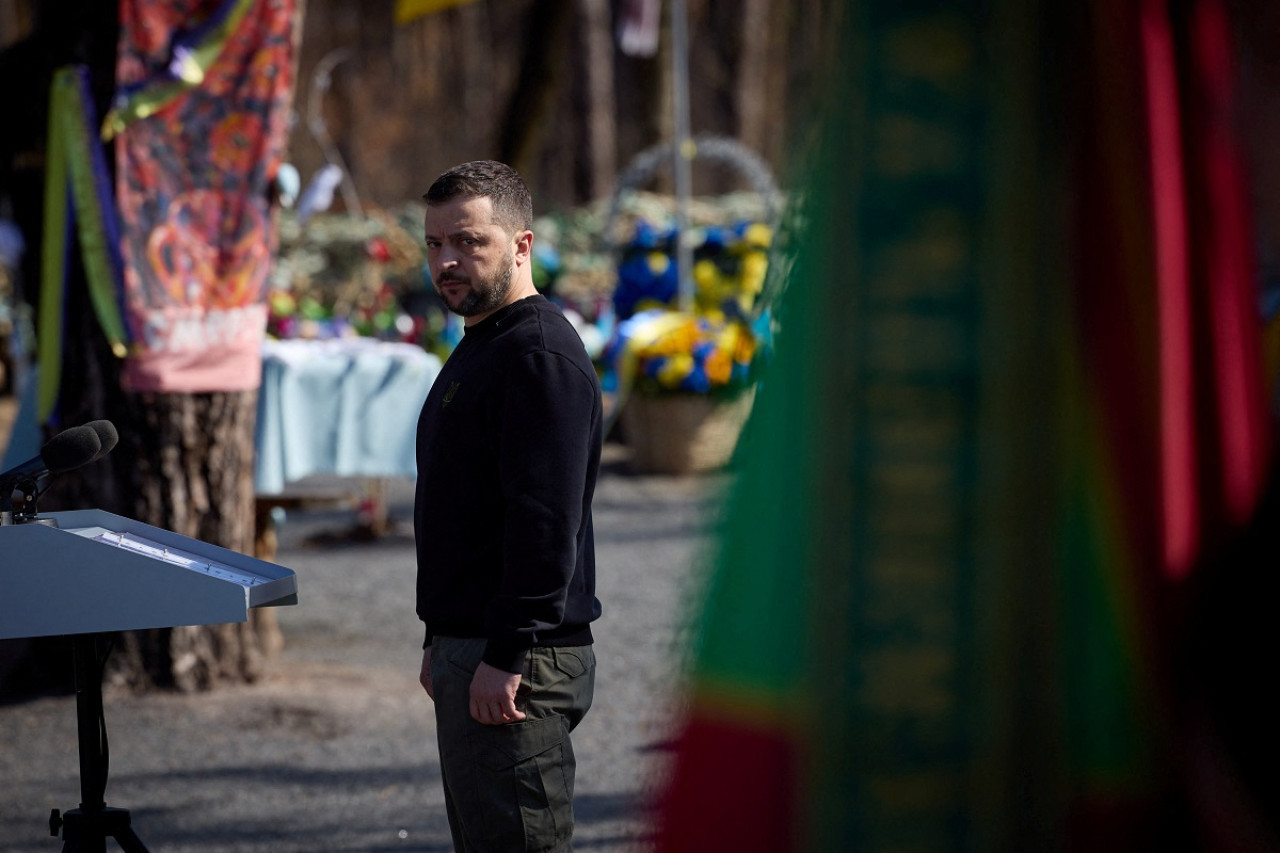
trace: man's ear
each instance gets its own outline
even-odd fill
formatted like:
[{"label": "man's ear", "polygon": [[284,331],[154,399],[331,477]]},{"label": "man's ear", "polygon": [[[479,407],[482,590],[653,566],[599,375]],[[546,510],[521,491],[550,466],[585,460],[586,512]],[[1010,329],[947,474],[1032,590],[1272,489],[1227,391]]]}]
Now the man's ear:
[{"label": "man's ear", "polygon": [[517,265],[527,263],[531,260],[531,252],[534,236],[532,231],[528,230],[516,232],[515,239],[514,252]]}]

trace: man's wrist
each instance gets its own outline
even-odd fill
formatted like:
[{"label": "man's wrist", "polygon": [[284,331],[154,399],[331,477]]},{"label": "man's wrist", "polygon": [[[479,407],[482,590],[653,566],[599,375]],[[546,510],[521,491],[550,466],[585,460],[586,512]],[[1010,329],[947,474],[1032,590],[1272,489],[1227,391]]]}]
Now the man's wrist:
[{"label": "man's wrist", "polygon": [[511,674],[522,674],[526,668],[530,647],[526,645],[502,640],[489,639],[482,657],[482,661],[490,666]]}]

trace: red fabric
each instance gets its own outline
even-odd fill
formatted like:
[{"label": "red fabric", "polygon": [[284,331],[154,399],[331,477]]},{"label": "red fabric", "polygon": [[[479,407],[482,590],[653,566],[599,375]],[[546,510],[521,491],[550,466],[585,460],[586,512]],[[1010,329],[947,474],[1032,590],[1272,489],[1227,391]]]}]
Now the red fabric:
[{"label": "red fabric", "polygon": [[1237,70],[1233,60],[1230,27],[1222,0],[1203,0],[1195,5],[1190,30],[1191,53],[1201,109],[1190,118],[1199,129],[1196,166],[1205,189],[1195,207],[1207,213],[1199,229],[1204,248],[1201,269],[1206,283],[1205,348],[1210,355],[1203,381],[1214,393],[1206,393],[1205,409],[1215,414],[1214,437],[1221,454],[1216,466],[1215,488],[1221,522],[1232,527],[1245,523],[1255,508],[1264,485],[1270,446],[1270,423],[1266,405],[1261,346],[1261,324],[1256,303],[1256,277],[1252,220],[1241,145],[1234,122]]},{"label": "red fabric", "polygon": [[779,853],[801,849],[796,834],[798,830],[797,800],[800,780],[797,764],[796,744],[784,732],[717,715],[694,714],[677,742],[674,773],[659,805],[657,853],[707,853],[711,851],[767,851]]},{"label": "red fabric", "polygon": [[[1131,574],[1107,579],[1132,597],[1115,598],[1137,668],[1127,689],[1152,758],[1114,768],[1094,758],[1070,784],[1069,849],[1158,847],[1172,808],[1187,822],[1173,829],[1231,833],[1244,802],[1224,766],[1200,761],[1199,755],[1217,749],[1200,729],[1185,727],[1187,614],[1199,585],[1185,582],[1194,574],[1218,571],[1224,550],[1256,510],[1269,464],[1270,420],[1267,412],[1248,187],[1235,116],[1239,70],[1233,55],[1230,23],[1224,0],[1094,0],[1088,10],[1087,62],[1075,93],[1080,107],[1073,188],[1078,192],[1075,290],[1083,372],[1105,428],[1104,463],[1115,476],[1119,507],[1115,567]],[[1178,779],[1188,766],[1217,773],[1212,791],[1204,779]],[[1090,696],[1095,707],[1127,697]],[[1098,749],[1104,759],[1124,751]]]},{"label": "red fabric", "polygon": [[1141,19],[1145,68],[1160,345],[1161,440],[1164,571],[1171,580],[1182,579],[1202,556],[1250,516],[1257,502],[1266,469],[1268,437],[1260,343],[1261,322],[1254,298],[1253,231],[1239,147],[1233,121],[1236,73],[1226,12],[1221,0],[1199,0],[1191,5],[1180,57],[1168,0],[1142,0]]},{"label": "red fabric", "polygon": [[1150,162],[1159,339],[1161,497],[1164,524],[1163,559],[1168,572],[1176,577],[1183,576],[1194,562],[1199,545],[1199,500],[1191,316],[1190,244],[1188,231],[1186,178],[1184,169],[1177,61],[1165,0],[1144,0],[1139,16],[1146,75],[1146,113],[1150,145]]}]

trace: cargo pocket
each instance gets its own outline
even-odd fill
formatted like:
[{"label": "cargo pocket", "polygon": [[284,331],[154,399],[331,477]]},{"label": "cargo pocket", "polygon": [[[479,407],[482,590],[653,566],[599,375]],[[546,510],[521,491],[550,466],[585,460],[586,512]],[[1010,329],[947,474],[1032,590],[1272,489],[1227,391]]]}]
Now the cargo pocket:
[{"label": "cargo pocket", "polygon": [[573,760],[566,722],[559,715],[493,727],[470,738],[476,761],[476,793],[482,801],[480,811],[485,817],[485,825],[479,834],[488,842],[500,841],[517,849],[539,850],[553,847],[572,830],[571,785],[564,767]]},{"label": "cargo pocket", "polygon": [[590,664],[594,659],[593,646],[574,646],[570,647],[555,647],[551,649],[555,667],[570,678],[578,678],[586,672]]},{"label": "cargo pocket", "polygon": [[556,709],[565,716],[570,732],[578,725],[593,703],[595,675],[595,658],[593,645],[586,646],[554,647],[547,650],[550,654],[556,682],[555,690],[560,694],[562,700]]}]

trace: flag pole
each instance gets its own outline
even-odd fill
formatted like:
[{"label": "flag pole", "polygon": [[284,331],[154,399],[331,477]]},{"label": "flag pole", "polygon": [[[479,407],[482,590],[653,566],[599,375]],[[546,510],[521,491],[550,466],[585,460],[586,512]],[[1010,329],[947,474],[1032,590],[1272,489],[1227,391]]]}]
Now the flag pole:
[{"label": "flag pole", "polygon": [[689,232],[689,204],[691,192],[691,164],[697,150],[690,135],[690,124],[687,17],[685,0],[670,0],[672,43],[672,61],[674,124],[673,166],[676,194],[676,252],[679,307],[681,311],[691,311],[693,306],[692,249]]}]

